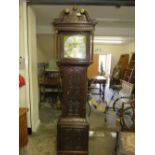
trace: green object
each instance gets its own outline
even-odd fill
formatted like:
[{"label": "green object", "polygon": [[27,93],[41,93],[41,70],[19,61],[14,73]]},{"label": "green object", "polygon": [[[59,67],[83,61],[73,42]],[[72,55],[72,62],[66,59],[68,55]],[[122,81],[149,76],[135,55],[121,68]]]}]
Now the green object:
[{"label": "green object", "polygon": [[49,65],[48,69],[53,70],[58,70],[58,67],[55,60],[53,59],[49,61]]},{"label": "green object", "polygon": [[104,71],[103,62],[100,63],[100,68],[99,75],[103,76],[104,75]]}]

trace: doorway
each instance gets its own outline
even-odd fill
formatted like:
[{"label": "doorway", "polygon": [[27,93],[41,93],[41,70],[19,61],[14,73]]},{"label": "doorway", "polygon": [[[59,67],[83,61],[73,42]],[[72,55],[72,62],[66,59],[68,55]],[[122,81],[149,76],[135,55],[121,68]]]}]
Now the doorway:
[{"label": "doorway", "polygon": [[107,79],[107,84],[109,87],[109,80],[111,69],[111,54],[100,54],[99,57],[99,62],[98,66],[99,64],[98,69],[99,75],[103,75],[103,76],[107,77],[108,81]]}]

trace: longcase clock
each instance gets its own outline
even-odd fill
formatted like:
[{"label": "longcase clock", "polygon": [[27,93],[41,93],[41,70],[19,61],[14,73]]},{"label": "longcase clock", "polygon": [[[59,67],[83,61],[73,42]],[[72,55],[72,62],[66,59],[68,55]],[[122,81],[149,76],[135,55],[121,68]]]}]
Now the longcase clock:
[{"label": "longcase clock", "polygon": [[55,19],[53,23],[57,36],[57,63],[60,69],[62,81],[62,87],[63,91],[62,98],[62,113],[59,119],[57,126],[57,155],[88,155],[88,149],[89,129],[89,125],[86,119],[86,113],[87,91],[87,68],[92,62],[93,56],[92,51],[93,53],[93,35],[96,22],[89,17],[88,12],[84,9],[79,9],[74,7],[71,9],[66,9],[62,11],[59,18]]}]

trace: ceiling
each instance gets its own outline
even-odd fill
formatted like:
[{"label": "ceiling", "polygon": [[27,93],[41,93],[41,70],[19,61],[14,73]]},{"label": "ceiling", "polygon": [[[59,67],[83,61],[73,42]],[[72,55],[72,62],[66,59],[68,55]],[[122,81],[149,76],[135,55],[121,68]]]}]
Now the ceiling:
[{"label": "ceiling", "polygon": [[[121,36],[130,38],[134,38],[135,22],[135,7],[131,6],[124,6],[120,7],[110,6],[100,6],[84,5],[80,5],[79,8],[83,8],[87,10],[91,18],[95,19],[98,23],[96,27],[96,35],[113,36]],[[61,11],[65,9],[66,8],[71,8],[71,6],[63,5],[32,5],[32,7],[36,15],[37,29],[38,33],[52,33],[52,22],[54,18],[58,18]]]},{"label": "ceiling", "polygon": [[135,4],[135,0],[64,0],[66,1],[62,0],[27,0],[28,4],[49,4],[47,5],[51,4],[64,5],[70,4],[69,5],[75,4],[82,5],[108,5],[123,6],[134,6]]}]

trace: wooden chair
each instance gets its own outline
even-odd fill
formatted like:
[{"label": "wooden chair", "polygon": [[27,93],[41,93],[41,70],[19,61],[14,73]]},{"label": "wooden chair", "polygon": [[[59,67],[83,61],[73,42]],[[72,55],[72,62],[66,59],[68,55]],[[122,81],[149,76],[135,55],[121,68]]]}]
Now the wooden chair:
[{"label": "wooden chair", "polygon": [[124,108],[124,105],[122,106],[120,118],[119,118],[117,123],[118,127],[117,137],[116,148],[116,155],[135,155],[135,103],[133,99],[130,103],[130,107]]}]

